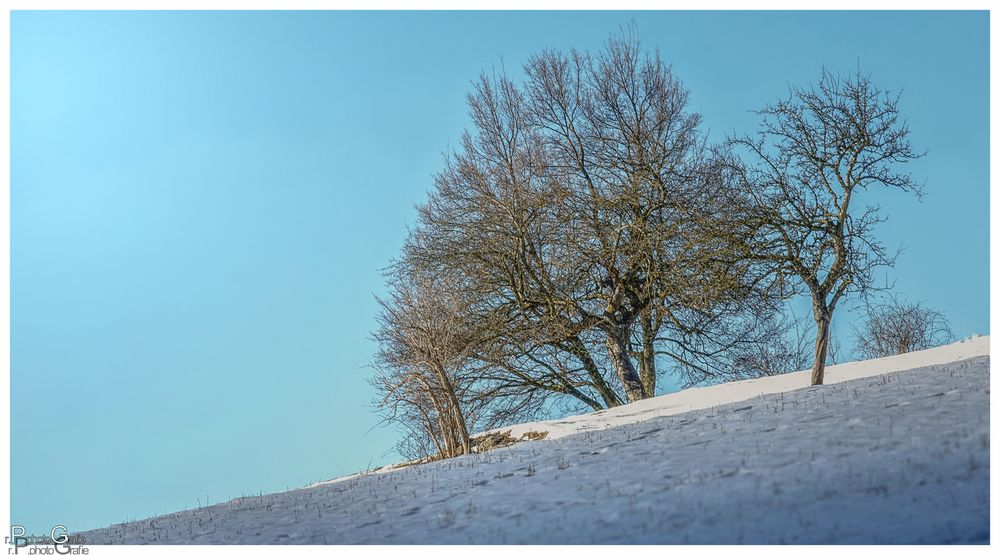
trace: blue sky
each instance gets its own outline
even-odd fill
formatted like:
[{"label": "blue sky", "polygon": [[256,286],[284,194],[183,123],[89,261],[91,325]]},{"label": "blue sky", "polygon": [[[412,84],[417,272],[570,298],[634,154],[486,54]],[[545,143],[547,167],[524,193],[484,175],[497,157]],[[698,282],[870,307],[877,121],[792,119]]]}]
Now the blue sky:
[{"label": "blue sky", "polygon": [[[396,253],[447,147],[456,145],[468,121],[464,98],[478,72],[502,65],[514,74],[527,57],[545,47],[597,49],[609,33],[634,20],[646,46],[658,48],[684,82],[712,138],[753,129],[752,110],[817,77],[822,65],[839,72],[860,67],[886,88],[903,89],[901,108],[910,123],[913,145],[929,153],[910,167],[928,193],[922,202],[898,193],[873,191],[866,197],[890,215],[880,232],[886,245],[906,247],[891,275],[899,292],[946,312],[957,336],[988,333],[988,15],[984,12],[348,12],[144,12],[14,12],[11,20],[11,520],[39,533],[58,523],[77,530],[223,501],[235,495],[282,490],[391,461],[394,431],[378,428],[366,380],[381,269]],[[844,311],[835,317],[835,329],[845,338],[852,315]]]}]

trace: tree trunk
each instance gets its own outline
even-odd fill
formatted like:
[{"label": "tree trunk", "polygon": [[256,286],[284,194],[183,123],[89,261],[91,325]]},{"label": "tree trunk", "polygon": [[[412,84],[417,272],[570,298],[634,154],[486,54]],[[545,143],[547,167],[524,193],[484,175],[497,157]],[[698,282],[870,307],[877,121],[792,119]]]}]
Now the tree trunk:
[{"label": "tree trunk", "polygon": [[817,331],[813,366],[811,378],[811,385],[820,385],[824,383],[824,375],[829,344],[829,333],[832,314],[826,307],[814,302],[814,318],[817,325]]},{"label": "tree trunk", "polygon": [[458,405],[454,405],[453,418],[455,421],[455,427],[458,431],[462,452],[457,454],[467,454],[471,453],[471,441],[464,413]]},{"label": "tree trunk", "polygon": [[628,341],[628,326],[622,325],[608,326],[605,331],[607,348],[612,365],[625,390],[627,401],[631,402],[645,398],[642,382],[629,356]]},{"label": "tree trunk", "polygon": [[620,400],[613,390],[604,379],[597,366],[582,340],[578,336],[574,336],[566,341],[565,350],[573,355],[581,362],[591,381],[594,387],[600,395],[603,401],[605,406],[594,410],[600,410],[604,408],[610,408],[621,405]]},{"label": "tree trunk", "polygon": [[655,355],[654,347],[655,333],[652,320],[652,311],[647,307],[640,316],[642,336],[642,352],[640,362],[640,376],[645,396],[650,397],[655,396],[656,378]]},{"label": "tree trunk", "polygon": [[434,369],[437,374],[442,387],[445,392],[448,401],[452,409],[451,413],[452,417],[451,419],[459,435],[458,439],[463,452],[456,454],[467,454],[471,452],[471,443],[467,426],[460,402],[456,394],[450,378],[441,364],[435,362]]},{"label": "tree trunk", "polygon": [[441,439],[443,440],[446,454],[446,457],[454,456],[456,451],[456,446],[453,440],[453,437],[449,430],[449,420],[445,410],[430,384],[423,377],[417,376],[416,379],[423,385],[436,414],[438,422]]},{"label": "tree trunk", "polygon": [[446,455],[444,456],[447,458],[453,456],[455,451],[455,447],[453,441],[452,436],[449,432],[449,427],[446,419],[446,415],[442,412],[442,408],[438,402],[434,399],[435,411],[437,416],[440,436],[444,443]]}]

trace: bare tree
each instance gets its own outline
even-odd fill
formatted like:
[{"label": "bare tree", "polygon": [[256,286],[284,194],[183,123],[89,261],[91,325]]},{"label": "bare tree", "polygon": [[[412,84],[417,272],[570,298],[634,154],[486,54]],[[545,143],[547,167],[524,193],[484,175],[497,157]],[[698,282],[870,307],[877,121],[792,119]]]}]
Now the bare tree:
[{"label": "bare tree", "polygon": [[[380,345],[376,360],[376,376],[372,384],[383,394],[379,405],[397,421],[416,422],[420,425],[410,428],[426,433],[434,442],[440,455],[444,457],[470,452],[471,446],[467,412],[460,395],[464,387],[462,370],[467,358],[469,339],[465,334],[465,313],[459,297],[449,294],[448,282],[425,275],[404,275],[397,275],[388,298],[379,300],[382,310],[378,319],[380,327],[374,336]],[[409,418],[397,418],[401,408]]]},{"label": "bare tree", "polygon": [[544,414],[546,407],[545,387],[531,387],[510,378],[511,374],[495,363],[491,349],[508,343],[509,338],[497,338],[498,330],[506,329],[492,320],[503,316],[485,309],[470,296],[460,277],[446,272],[432,272],[415,268],[398,261],[386,271],[391,292],[378,300],[382,308],[377,318],[379,326],[373,338],[380,344],[373,365],[374,372],[369,381],[380,394],[375,406],[383,415],[383,421],[401,426],[404,435],[397,448],[401,454],[414,458],[444,458],[469,453],[474,447],[473,433]]},{"label": "bare tree", "polygon": [[866,317],[860,327],[854,327],[857,354],[864,359],[880,358],[934,347],[945,343],[953,339],[952,332],[944,315],[940,312],[926,307],[919,303],[908,303],[893,295],[887,303],[866,306]]},{"label": "bare tree", "polygon": [[[587,379],[569,376],[566,366],[531,356],[531,366],[543,370],[544,380],[596,409],[655,395],[658,355],[666,352],[674,364],[687,364],[694,358],[709,361],[708,343],[716,354],[733,341],[746,341],[748,328],[738,329],[735,313],[766,305],[747,301],[761,298],[761,274],[747,261],[734,264],[717,255],[721,245],[711,239],[708,222],[721,227],[728,208],[719,202],[718,187],[723,185],[698,133],[699,115],[687,111],[687,92],[658,54],[645,55],[633,33],[610,39],[600,55],[546,51],[528,60],[523,87],[504,76],[482,76],[468,102],[475,128],[438,178],[436,190],[421,211],[421,222],[408,257],[430,265],[446,265],[469,276],[481,295],[492,295],[526,343],[514,342],[520,355],[544,349],[574,358]],[[613,372],[610,380],[596,363],[606,360]]]},{"label": "bare tree", "polygon": [[466,133],[462,151],[454,155],[436,179],[436,186],[426,203],[419,207],[420,220],[404,247],[403,262],[417,268],[445,268],[463,276],[468,295],[477,299],[493,326],[478,346],[477,357],[495,368],[505,369],[508,375],[502,382],[511,390],[537,390],[568,395],[596,410],[621,403],[619,397],[599,368],[588,348],[588,323],[571,309],[590,281],[587,268],[566,245],[564,222],[568,211],[561,192],[543,178],[543,154],[525,119],[523,94],[507,79],[492,80],[484,76],[468,99],[477,134]]},{"label": "bare tree", "polygon": [[727,142],[733,153],[728,159],[729,176],[738,184],[751,208],[747,229],[750,240],[743,241],[744,257],[773,263],[781,276],[789,279],[789,291],[804,289],[812,302],[813,318],[817,327],[811,383],[822,384],[829,346],[829,330],[834,311],[846,294],[864,294],[873,287],[876,268],[894,264],[894,256],[888,254],[875,235],[876,225],[883,220],[876,206],[858,206],[855,196],[871,186],[884,186],[920,195],[920,187],[899,166],[917,157],[908,140],[909,131],[898,110],[898,96],[873,84],[868,76],[857,72],[843,79],[824,70],[815,86],[792,88],[789,97],[759,110],[762,120],[758,134],[732,138]]},{"label": "bare tree", "polygon": [[470,451],[474,431],[539,414],[556,405],[599,410],[655,395],[658,376],[665,371],[687,373],[693,380],[719,380],[739,374],[732,360],[773,338],[782,290],[769,265],[745,256],[720,234],[746,222],[731,205],[724,164],[711,155],[699,130],[700,116],[688,109],[687,92],[658,54],[644,53],[633,31],[609,40],[600,54],[546,51],[527,60],[522,83],[500,75],[482,75],[467,98],[472,124],[457,151],[449,154],[389,276],[393,293],[383,303],[375,381],[386,416],[410,430],[409,447],[448,456]]}]

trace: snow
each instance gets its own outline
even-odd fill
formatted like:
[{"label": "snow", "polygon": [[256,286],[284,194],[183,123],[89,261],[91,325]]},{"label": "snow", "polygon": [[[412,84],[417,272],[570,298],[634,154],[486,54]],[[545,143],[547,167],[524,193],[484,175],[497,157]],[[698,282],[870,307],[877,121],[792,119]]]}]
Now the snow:
[{"label": "snow", "polygon": [[[603,411],[584,414],[563,419],[528,423],[505,427],[494,431],[510,431],[513,438],[518,438],[528,431],[547,432],[549,440],[589,430],[601,429],[626,423],[642,421],[651,417],[673,415],[746,400],[762,395],[792,391],[810,386],[811,369],[776,376],[725,383],[706,387],[697,387],[628,404]],[[942,364],[978,356],[989,356],[989,336],[980,336],[944,346],[885,358],[827,366],[824,383],[831,384],[921,367]]]},{"label": "snow", "polygon": [[939,348],[881,359],[828,367],[826,386],[808,387],[808,371],[688,390],[597,413],[512,427],[514,437],[530,430],[550,432],[547,438],[453,459],[350,476],[287,492],[240,498],[219,505],[83,532],[88,544],[153,543],[380,543],[989,543],[989,337],[979,337]]}]

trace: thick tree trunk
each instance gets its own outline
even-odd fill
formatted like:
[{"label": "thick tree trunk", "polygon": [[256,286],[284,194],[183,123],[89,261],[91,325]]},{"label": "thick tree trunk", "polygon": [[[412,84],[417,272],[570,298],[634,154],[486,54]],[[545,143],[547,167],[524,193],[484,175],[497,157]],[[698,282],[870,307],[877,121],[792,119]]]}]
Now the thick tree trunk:
[{"label": "thick tree trunk", "polygon": [[645,398],[642,382],[629,356],[628,341],[628,326],[618,325],[605,329],[606,343],[610,359],[615,371],[621,382],[626,394],[627,401],[631,402]]},{"label": "thick tree trunk", "polygon": [[456,405],[453,412],[453,416],[456,421],[456,427],[458,431],[462,450],[460,454],[467,454],[471,453],[471,441],[464,413],[459,406]]},{"label": "thick tree trunk", "polygon": [[832,316],[831,312],[825,307],[814,302],[814,318],[817,325],[817,332],[814,355],[814,360],[811,378],[811,385],[820,385],[824,383],[824,375],[829,344],[829,333]]},{"label": "thick tree trunk", "polygon": [[640,317],[642,336],[642,352],[640,360],[640,376],[645,396],[650,397],[655,396],[656,378],[655,355],[654,347],[655,333],[652,320],[652,312],[648,307]]},{"label": "thick tree trunk", "polygon": [[574,336],[567,340],[565,346],[566,350],[580,360],[594,387],[600,395],[605,406],[601,408],[610,408],[622,404],[614,391],[605,380],[582,340],[578,336]]}]

